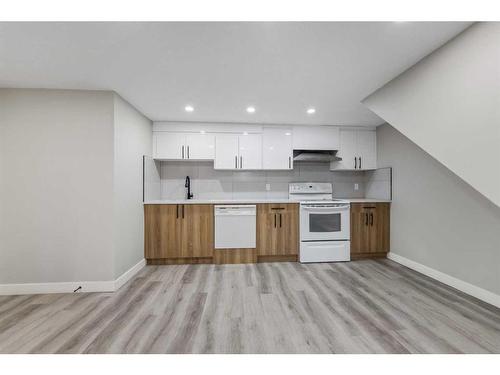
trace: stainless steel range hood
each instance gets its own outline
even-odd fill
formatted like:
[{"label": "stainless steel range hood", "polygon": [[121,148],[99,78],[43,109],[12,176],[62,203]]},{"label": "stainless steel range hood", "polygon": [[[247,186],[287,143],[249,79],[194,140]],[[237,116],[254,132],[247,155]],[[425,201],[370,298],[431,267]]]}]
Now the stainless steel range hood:
[{"label": "stainless steel range hood", "polygon": [[343,159],[336,155],[338,150],[293,150],[294,158],[294,162],[325,162],[340,161]]}]

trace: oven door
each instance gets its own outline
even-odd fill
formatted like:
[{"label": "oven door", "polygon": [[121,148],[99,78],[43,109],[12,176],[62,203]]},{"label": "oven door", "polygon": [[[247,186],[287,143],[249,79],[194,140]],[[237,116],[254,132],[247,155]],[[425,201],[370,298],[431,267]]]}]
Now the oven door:
[{"label": "oven door", "polygon": [[300,229],[301,241],[318,241],[341,240],[350,240],[350,204],[333,204],[329,203],[319,204],[320,203],[312,204],[305,203],[300,205]]}]

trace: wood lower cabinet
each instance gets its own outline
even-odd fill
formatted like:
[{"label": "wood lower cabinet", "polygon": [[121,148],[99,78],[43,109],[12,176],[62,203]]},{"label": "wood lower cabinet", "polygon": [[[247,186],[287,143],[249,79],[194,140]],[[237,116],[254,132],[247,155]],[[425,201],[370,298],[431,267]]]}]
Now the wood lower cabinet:
[{"label": "wood lower cabinet", "polygon": [[[299,204],[291,203],[289,204],[257,204],[257,249],[241,249],[234,261],[234,251],[214,253],[214,206],[210,204],[190,204],[178,205],[164,204],[144,206],[145,228],[145,257],[150,264],[217,263],[268,261],[297,261],[299,249]],[[389,249],[390,203],[352,203],[351,208],[351,259],[357,259],[375,257],[385,257]]]},{"label": "wood lower cabinet", "polygon": [[[214,222],[213,205],[195,204],[187,204],[183,205],[144,205],[145,223],[145,259],[170,259],[171,261],[166,263],[182,263],[182,258],[212,258],[214,245]],[[172,261],[177,258],[178,261]]]},{"label": "wood lower cabinet", "polygon": [[299,204],[261,204],[257,205],[257,256],[263,260],[265,256],[269,260],[295,260],[298,254],[299,242]]},{"label": "wood lower cabinet", "polygon": [[376,257],[385,257],[390,249],[390,203],[351,203],[351,259],[356,259]]},{"label": "wood lower cabinet", "polygon": [[355,204],[351,204],[350,223],[350,232],[351,242],[350,244],[351,258],[356,255],[362,253],[368,253],[370,248],[369,242],[370,238],[367,213],[361,205]]},{"label": "wood lower cabinet", "polygon": [[181,251],[182,224],[179,220],[179,205],[144,205],[145,236],[145,259],[158,259],[172,257]]},{"label": "wood lower cabinet", "polygon": [[181,246],[182,252],[181,257],[213,257],[214,241],[214,218],[213,205],[204,205],[188,204],[186,205],[182,205],[182,216],[183,224]]}]

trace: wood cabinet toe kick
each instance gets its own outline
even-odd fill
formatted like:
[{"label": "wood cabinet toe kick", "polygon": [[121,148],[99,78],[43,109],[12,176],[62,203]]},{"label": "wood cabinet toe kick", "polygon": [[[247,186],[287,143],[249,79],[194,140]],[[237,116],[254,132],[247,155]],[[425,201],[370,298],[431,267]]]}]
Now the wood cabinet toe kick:
[{"label": "wood cabinet toe kick", "polygon": [[218,264],[236,264],[253,263],[257,263],[257,248],[233,248],[229,249],[214,249],[213,263]]},{"label": "wood cabinet toe kick", "polygon": [[[257,244],[255,249],[214,249],[214,204],[144,204],[145,238],[145,256],[147,263],[152,265],[171,264],[227,264],[269,262],[297,262],[300,244],[299,225],[299,203],[276,203],[257,204]],[[389,225],[390,203],[351,203],[351,259],[385,257],[389,249]]]}]

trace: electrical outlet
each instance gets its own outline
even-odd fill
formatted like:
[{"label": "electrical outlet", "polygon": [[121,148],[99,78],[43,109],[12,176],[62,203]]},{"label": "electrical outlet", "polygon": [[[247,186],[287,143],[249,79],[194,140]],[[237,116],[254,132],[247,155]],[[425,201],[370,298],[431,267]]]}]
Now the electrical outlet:
[{"label": "electrical outlet", "polygon": [[267,182],[265,186],[266,190],[266,191],[270,191],[271,189],[271,185],[268,183]]},{"label": "electrical outlet", "polygon": [[359,190],[359,184],[358,183],[354,183],[354,189],[355,191]]}]

